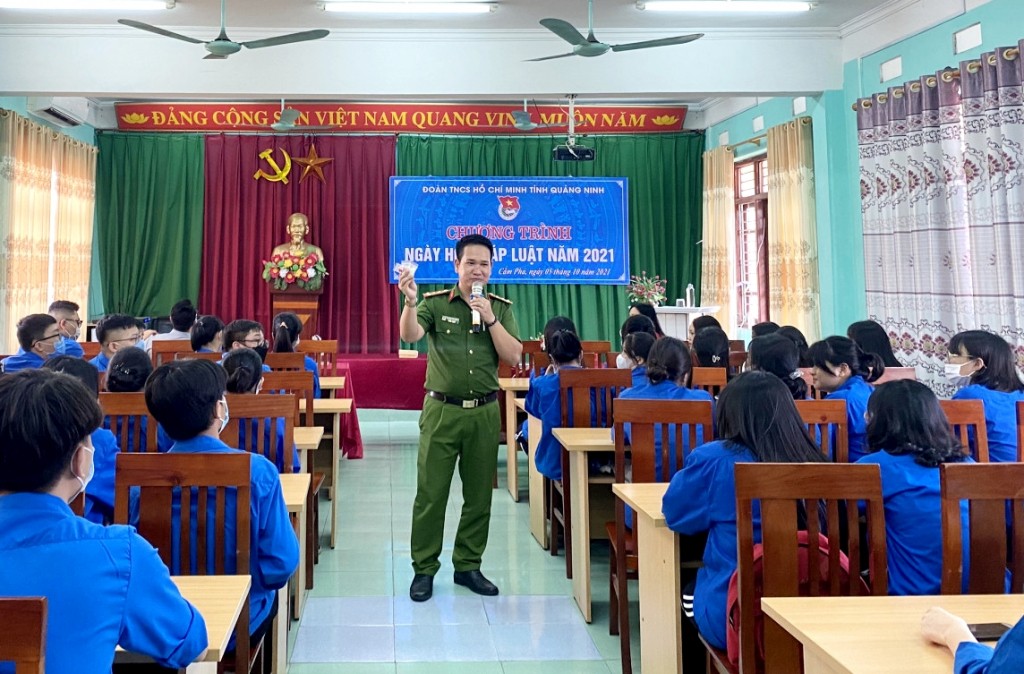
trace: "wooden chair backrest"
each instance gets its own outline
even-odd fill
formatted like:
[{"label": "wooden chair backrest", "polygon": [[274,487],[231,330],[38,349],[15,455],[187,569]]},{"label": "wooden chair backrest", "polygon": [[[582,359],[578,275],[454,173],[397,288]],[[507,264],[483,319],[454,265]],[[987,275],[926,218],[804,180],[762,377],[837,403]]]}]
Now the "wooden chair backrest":
[{"label": "wooden chair backrest", "polygon": [[[813,439],[819,439],[822,452],[828,458],[836,463],[849,463],[849,431],[845,400],[799,400],[795,401],[797,409],[802,419]],[[831,431],[835,427],[834,440],[836,446],[832,447],[833,437]]]},{"label": "wooden chair backrest", "polygon": [[298,352],[311,355],[317,364],[320,376],[336,376],[338,371],[338,340],[314,340],[304,339],[299,342],[298,348]]},{"label": "wooden chair backrest", "polygon": [[175,354],[191,350],[191,340],[152,340],[150,344],[151,346],[151,358],[154,368],[158,367],[165,362],[175,358]]},{"label": "wooden chair backrest", "polygon": [[740,373],[748,362],[748,352],[744,351],[730,351],[729,358],[729,365],[730,371],[736,374]]},{"label": "wooden chair backrest", "polygon": [[611,345],[610,341],[600,340],[581,340],[584,365],[591,368],[606,367],[615,367],[614,357],[609,361],[608,356],[611,351]]},{"label": "wooden chair backrest", "polygon": [[[139,534],[154,546],[173,575],[224,575],[234,573],[248,573],[250,568],[250,544],[251,457],[245,454],[173,453],[162,454],[118,454],[116,459],[114,523],[129,524],[131,488],[138,488],[138,521],[134,523]],[[249,602],[245,601],[236,628],[237,662],[249,662]],[[227,541],[226,502],[229,498],[235,501],[235,541]],[[227,567],[227,546],[232,546],[236,559],[235,569]],[[194,521],[192,515],[192,504],[197,507]],[[175,509],[178,514],[178,527],[174,521]],[[211,544],[215,550],[208,555]],[[197,563],[193,571],[193,557]]]},{"label": "wooden chair backrest", "polygon": [[871,384],[877,386],[886,382],[890,381],[907,379],[917,381],[916,367],[887,367],[882,375]]},{"label": "wooden chair backrest", "polygon": [[[258,395],[228,393],[226,397],[231,418],[220,434],[220,439],[229,446],[264,456],[284,473],[292,473],[293,463],[295,415],[297,407],[297,397],[292,394]],[[283,448],[277,445],[277,419],[284,419]],[[244,434],[239,427],[244,423],[246,428]]]},{"label": "wooden chair backrest", "polygon": [[[967,453],[980,463],[989,463],[989,451],[985,415],[984,402],[980,400],[939,400],[940,404],[954,433]],[[970,441],[972,434],[974,440],[973,447]]]},{"label": "wooden chair backrest", "polygon": [[292,394],[296,397],[297,401],[294,425],[311,427],[313,423],[313,408],[314,394],[313,373],[308,371],[297,372],[293,371],[265,372],[262,393],[267,394],[276,394],[283,393]]},{"label": "wooden chair backrest", "polygon": [[807,386],[808,392],[811,398],[817,400],[823,399],[823,393],[814,387],[812,368],[798,368],[804,381]]},{"label": "wooden chair backrest", "polygon": [[293,352],[291,353],[268,353],[265,362],[268,367],[275,371],[301,371],[305,369],[304,358],[305,360],[305,354],[301,352]]},{"label": "wooden chair backrest", "polygon": [[[658,400],[624,399],[618,398],[613,401],[613,412],[616,460],[615,465],[615,482],[626,482],[627,449],[631,453],[632,481],[636,483],[667,482],[683,465],[683,451],[687,446],[691,451],[702,442],[710,441],[713,436],[712,402],[706,401]],[[630,444],[626,446],[624,428],[626,423],[630,424]],[[656,439],[660,439],[660,461],[656,461],[655,455]],[[671,455],[673,445],[679,456]],[[656,468],[656,463],[660,463],[660,473]]]},{"label": "wooden chair backrest", "polygon": [[691,374],[691,388],[704,390],[712,395],[717,397],[721,391],[727,384],[727,370],[722,367],[693,367]]},{"label": "wooden chair backrest", "polygon": [[212,362],[220,362],[224,356],[224,352],[204,352],[185,351],[181,352],[176,352],[172,355],[174,360],[186,360],[197,359],[208,360]]},{"label": "wooden chair backrest", "polygon": [[[630,370],[613,368],[589,369],[565,369],[559,372],[562,427],[599,427],[610,428],[613,424],[613,401],[624,388],[628,388],[632,382]],[[572,403],[570,410],[570,399]]]},{"label": "wooden chair backrest", "polygon": [[1018,401],[1016,405],[1017,417],[1017,462],[1024,462],[1024,401]]},{"label": "wooden chair backrest", "polygon": [[744,340],[729,340],[729,348],[730,352],[742,352],[747,350]]},{"label": "wooden chair backrest", "polygon": [[[870,594],[885,597],[888,589],[885,522],[880,473],[878,465],[809,463],[795,464],[740,463],[735,465],[740,619],[740,673],[754,674],[756,668],[754,603],[755,599],[753,503],[759,500],[763,557],[763,597],[819,596],[823,592],[829,596],[862,595],[864,591],[861,581],[861,545],[869,545]],[[765,672],[802,672],[802,654],[800,646],[770,620],[764,620]],[[802,582],[799,576],[797,534],[800,527],[797,508],[802,505],[809,516],[805,517],[808,536],[807,556],[810,561],[820,560],[819,533],[828,538],[828,585],[823,587],[820,563],[808,563],[808,578]],[[868,536],[863,541],[860,535],[858,501],[864,501]],[[839,553],[846,550],[849,563],[848,579],[843,583]],[[819,512],[824,514],[824,528],[818,516]]]},{"label": "wooden chair backrest", "polygon": [[79,517],[84,517],[85,513],[85,493],[81,492],[68,504],[74,514]]},{"label": "wooden chair backrest", "polygon": [[[536,374],[542,374],[549,362],[546,355],[541,349],[539,340],[524,340],[522,343],[522,351],[518,368],[521,374],[518,376],[528,376],[531,370]],[[533,362],[538,356],[542,356],[543,364]]]},{"label": "wooden chair backrest", "polygon": [[[1024,463],[998,463],[980,464],[948,463],[940,466],[943,555],[942,594],[961,594],[963,585],[963,535],[961,517],[961,501],[967,501],[969,510],[969,572],[967,594],[1004,594],[1006,568],[1010,570],[1010,593],[1024,593],[1024,509]],[[1008,542],[1007,500],[1012,504],[1009,526],[1009,551]]]},{"label": "wooden chair backrest", "polygon": [[83,359],[90,360],[99,355],[101,348],[100,342],[90,341],[79,341],[78,343],[83,350]]},{"label": "wooden chair backrest", "polygon": [[12,598],[2,597],[0,601],[0,647],[0,661],[10,661],[14,663],[15,674],[44,674],[47,614],[47,601],[45,597],[24,597]]},{"label": "wooden chair backrest", "polygon": [[[103,415],[108,418],[110,431],[115,435],[119,447],[122,452],[158,452],[157,431],[157,422],[150,414],[142,392],[128,393],[119,393],[101,392],[98,396]],[[143,419],[145,419],[146,430],[142,431]]]}]

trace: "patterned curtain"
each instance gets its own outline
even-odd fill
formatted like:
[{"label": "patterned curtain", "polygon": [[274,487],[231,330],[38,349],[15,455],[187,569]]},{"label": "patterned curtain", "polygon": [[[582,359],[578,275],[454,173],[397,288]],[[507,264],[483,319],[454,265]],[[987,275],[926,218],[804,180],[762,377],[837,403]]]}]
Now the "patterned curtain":
[{"label": "patterned curtain", "polygon": [[820,338],[819,291],[812,128],[810,118],[805,117],[769,129],[767,133],[768,147],[768,243],[769,315],[771,320],[781,325],[792,325],[801,330],[810,344]]},{"label": "patterned curtain", "polygon": [[950,336],[965,329],[985,329],[1000,334],[1016,348],[1018,365],[1024,364],[1024,168],[1024,108],[1022,104],[1022,42],[1017,47],[996,49],[977,60],[961,62],[959,70],[947,69],[857,102],[868,314],[887,328],[897,356],[942,394],[952,392],[941,376]]},{"label": "patterned curtain", "polygon": [[735,189],[734,152],[730,147],[724,146],[704,153],[703,224],[703,248],[700,305],[705,306],[719,306],[720,310],[714,315],[730,335],[735,331],[737,321],[732,308],[734,295],[735,275],[732,250],[735,246]]},{"label": "patterned curtain", "polygon": [[89,315],[87,305],[92,246],[95,202],[97,149],[93,146],[76,141],[67,136],[59,135],[55,141],[54,158],[54,167],[57,183],[57,203],[53,269],[53,299],[66,299],[77,302],[80,306],[80,316],[85,317]]}]

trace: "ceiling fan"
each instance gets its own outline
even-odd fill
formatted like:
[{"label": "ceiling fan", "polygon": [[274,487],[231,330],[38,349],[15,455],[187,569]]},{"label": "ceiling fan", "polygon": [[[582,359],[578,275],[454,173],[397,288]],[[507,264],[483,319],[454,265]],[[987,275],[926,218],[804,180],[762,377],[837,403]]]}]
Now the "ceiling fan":
[{"label": "ceiling fan", "polygon": [[251,49],[262,48],[319,39],[327,36],[330,32],[325,29],[311,30],[244,42],[234,42],[227,37],[225,25],[226,21],[226,0],[221,0],[221,14],[220,33],[214,40],[208,41],[201,40],[145,23],[128,19],[118,19],[120,24],[179,40],[195,44],[203,44],[208,54],[204,59],[225,59],[230,55],[237,53],[244,47]]},{"label": "ceiling fan", "polygon": [[595,57],[610,51],[616,52],[683,44],[702,38],[704,33],[698,33],[630,43],[612,45],[598,41],[594,35],[593,26],[593,0],[588,0],[588,34],[585,38],[570,22],[555,18],[547,18],[540,20],[540,24],[573,46],[572,52],[551,56],[529,59],[527,61],[541,61],[572,56]]},{"label": "ceiling fan", "polygon": [[285,107],[285,99],[281,100],[281,110],[278,121],[271,123],[270,128],[277,132],[310,131],[329,130],[335,128],[330,126],[296,126],[296,122],[300,116],[300,112],[293,108]]},{"label": "ceiling fan", "polygon": [[534,122],[528,109],[528,101],[524,98],[522,110],[515,110],[511,112],[512,121],[512,125],[503,125],[488,127],[486,128],[513,128],[520,131],[532,131],[538,129],[567,126],[568,122],[558,123],[536,123]]}]

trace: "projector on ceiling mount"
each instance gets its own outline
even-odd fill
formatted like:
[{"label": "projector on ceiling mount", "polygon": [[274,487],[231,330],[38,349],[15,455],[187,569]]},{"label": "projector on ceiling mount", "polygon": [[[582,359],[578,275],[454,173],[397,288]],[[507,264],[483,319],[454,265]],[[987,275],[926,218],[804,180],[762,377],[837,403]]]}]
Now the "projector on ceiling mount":
[{"label": "projector on ceiling mount", "polygon": [[572,144],[566,144],[553,147],[552,156],[554,161],[594,161],[596,157],[596,153],[593,148]]}]

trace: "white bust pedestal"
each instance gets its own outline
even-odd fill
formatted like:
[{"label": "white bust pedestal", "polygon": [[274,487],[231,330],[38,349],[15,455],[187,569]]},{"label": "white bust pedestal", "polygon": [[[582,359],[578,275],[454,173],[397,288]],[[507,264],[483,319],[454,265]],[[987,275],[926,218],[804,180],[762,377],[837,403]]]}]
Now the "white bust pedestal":
[{"label": "white bust pedestal", "polygon": [[657,306],[655,310],[665,335],[677,338],[684,341],[689,341],[688,331],[690,320],[695,316],[715,313],[720,310],[720,306],[689,307],[667,306]]}]

